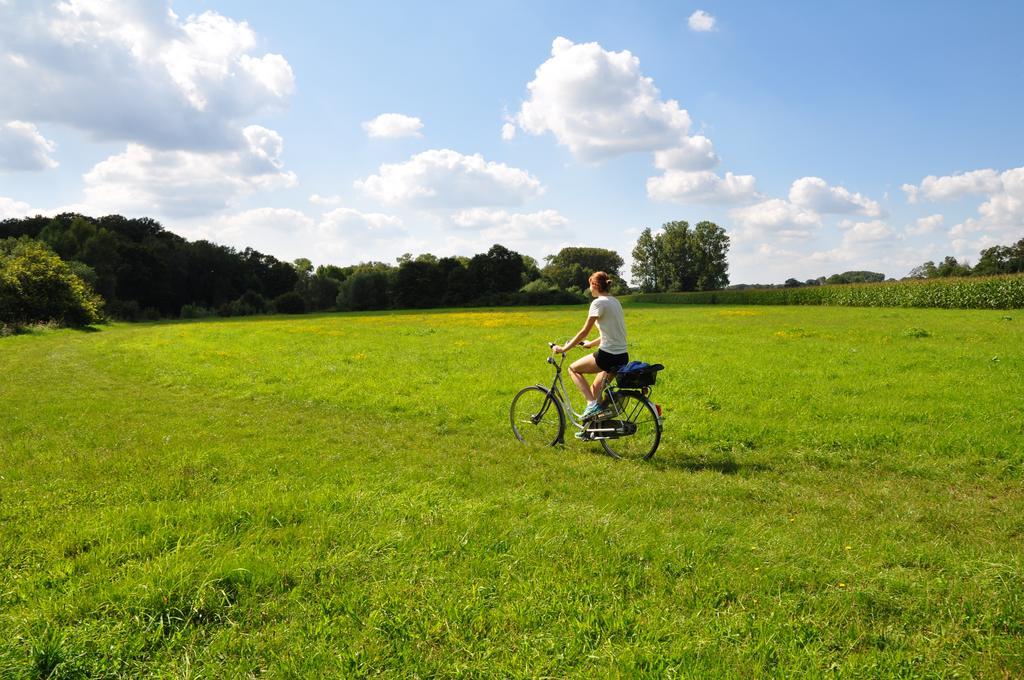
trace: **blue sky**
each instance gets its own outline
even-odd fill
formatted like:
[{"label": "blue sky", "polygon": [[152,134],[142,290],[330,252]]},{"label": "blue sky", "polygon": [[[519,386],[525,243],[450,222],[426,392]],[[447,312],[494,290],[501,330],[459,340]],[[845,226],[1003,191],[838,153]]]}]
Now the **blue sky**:
[{"label": "blue sky", "polygon": [[601,2],[291,3],[0,0],[0,217],[70,210],[155,217],[175,233],[317,262],[392,261],[403,252],[471,255],[499,242],[539,259],[569,244],[614,248],[627,258],[639,231],[673,219],[714,220],[731,235],[730,278],[735,283],[816,277],[850,269],[869,269],[900,277],[921,262],[950,254],[976,261],[979,249],[1024,238],[1024,51],[1019,46],[1024,10],[1020,3],[621,3]]}]

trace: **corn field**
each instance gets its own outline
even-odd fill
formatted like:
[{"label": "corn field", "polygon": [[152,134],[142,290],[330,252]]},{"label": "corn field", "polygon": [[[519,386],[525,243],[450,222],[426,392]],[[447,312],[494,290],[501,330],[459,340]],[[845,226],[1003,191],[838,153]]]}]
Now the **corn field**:
[{"label": "corn field", "polygon": [[763,289],[729,290],[677,293],[652,293],[633,296],[631,300],[639,302],[686,304],[787,305],[818,305],[876,307],[923,307],[969,309],[1005,309],[1024,308],[1024,275],[1009,275],[1004,276],[916,280],[863,284],[853,284]]}]

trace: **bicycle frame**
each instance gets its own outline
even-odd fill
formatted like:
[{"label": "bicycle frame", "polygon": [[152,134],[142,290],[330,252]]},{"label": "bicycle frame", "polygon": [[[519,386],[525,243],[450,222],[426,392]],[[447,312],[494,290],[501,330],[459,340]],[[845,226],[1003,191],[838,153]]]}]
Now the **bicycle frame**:
[{"label": "bicycle frame", "polygon": [[[590,427],[594,422],[583,423],[582,413],[576,413],[573,408],[568,391],[565,387],[562,377],[562,368],[567,355],[563,352],[560,360],[556,362],[554,358],[549,356],[547,362],[555,367],[555,375],[548,391],[552,398],[558,401],[572,426],[581,431],[587,430],[599,433],[603,429]],[[607,394],[615,410],[619,412],[619,407],[615,400],[615,393],[611,388],[611,379],[614,374],[606,375],[605,383],[602,387],[602,396]],[[564,444],[564,434],[559,437],[559,443]],[[538,384],[542,389],[545,385]],[[614,427],[607,430],[612,431]]]}]

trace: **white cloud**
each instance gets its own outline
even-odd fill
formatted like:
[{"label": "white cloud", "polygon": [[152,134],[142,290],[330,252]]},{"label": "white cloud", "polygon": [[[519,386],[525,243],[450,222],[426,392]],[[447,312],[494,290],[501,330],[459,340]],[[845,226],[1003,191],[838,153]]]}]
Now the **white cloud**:
[{"label": "white cloud", "polygon": [[324,206],[340,205],[343,201],[343,197],[335,195],[326,196],[322,196],[318,194],[312,194],[309,198],[310,203],[317,205],[326,205]]},{"label": "white cloud", "polygon": [[504,141],[509,141],[513,140],[516,136],[517,128],[513,123],[507,122],[502,126],[501,132],[501,136]]},{"label": "white cloud", "polygon": [[0,197],[0,219],[18,218],[28,216],[32,213],[29,204],[4,197]]},{"label": "white cloud", "polygon": [[338,208],[325,214],[319,223],[318,228],[321,234],[351,234],[354,229],[364,234],[373,234],[378,237],[395,236],[404,234],[403,222],[399,217],[382,213],[366,213],[350,208]]},{"label": "white cloud", "polygon": [[[717,203],[743,203],[757,198],[755,177],[727,172],[724,177],[712,171],[720,163],[711,140],[702,135],[689,136],[690,115],[673,99],[663,100],[652,79],[641,72],[639,59],[628,51],[608,51],[596,42],[576,44],[562,36],[553,41],[551,55],[535,72],[535,78],[528,84],[529,96],[514,119],[523,130],[535,135],[551,132],[559,144],[568,147],[575,157],[584,161],[594,161],[625,153],[641,151],[653,152],[655,166],[664,172],[661,176],[648,178],[646,185],[648,198],[663,201]],[[510,139],[516,130],[506,123],[502,138]],[[715,20],[700,12],[705,22]]]},{"label": "white cloud", "polygon": [[949,200],[973,194],[985,194],[985,200],[978,208],[978,216],[967,219],[951,228],[950,235],[961,249],[973,246],[986,247],[993,244],[1016,241],[1024,230],[1024,166],[1000,172],[992,169],[984,169],[943,177],[928,176],[918,185],[904,184],[903,188],[912,203],[923,198],[930,201]]},{"label": "white cloud", "polygon": [[731,210],[729,215],[739,226],[742,233],[749,238],[766,237],[776,237],[786,239],[808,239],[822,227],[821,216],[815,212],[777,198],[763,201],[754,205]]},{"label": "white cloud", "polygon": [[655,151],[655,167],[664,170],[676,170],[693,171],[710,170],[718,165],[719,159],[715,152],[711,140],[701,134],[684,138],[679,146],[670,149]]},{"label": "white cloud", "polygon": [[756,198],[756,179],[750,175],[737,175],[727,172],[724,178],[711,171],[690,172],[678,170],[667,170],[662,176],[647,178],[647,194],[650,199],[665,201],[709,203],[742,203]]},{"label": "white cloud", "polygon": [[789,199],[792,204],[821,213],[852,214],[859,214],[871,217],[881,217],[883,212],[879,204],[859,193],[852,193],[840,186],[834,187],[829,186],[823,179],[816,177],[803,177],[793,182],[789,194]]},{"label": "white cloud", "polygon": [[387,138],[420,137],[423,124],[420,118],[396,113],[386,113],[378,115],[375,119],[362,123],[363,128],[371,138]]},{"label": "white cloud", "polygon": [[[738,271],[756,272],[756,282],[780,282],[791,277],[802,280],[848,269],[876,268],[883,264],[891,269],[903,269],[907,252],[896,253],[894,249],[902,237],[881,218],[886,213],[876,201],[840,186],[831,186],[823,179],[816,177],[802,177],[792,183],[787,199],[771,198],[750,206],[732,209],[729,213],[735,227],[730,231],[734,238],[734,261]],[[859,215],[875,219],[862,220],[840,219],[836,229],[824,230],[824,214]],[[835,242],[833,247],[823,250],[814,249],[820,242]]]},{"label": "white cloud", "polygon": [[988,224],[999,227],[1008,226],[1024,226],[1024,167],[1004,171],[1000,176],[1000,187],[995,191],[990,193],[988,200],[979,207],[979,214]]},{"label": "white cloud", "polygon": [[211,220],[204,220],[204,233],[201,237],[238,248],[250,247],[276,256],[283,244],[300,237],[314,225],[313,220],[301,212],[296,210],[265,207],[245,211],[230,215],[223,215]]},{"label": "white cloud", "polygon": [[55,151],[57,145],[43,136],[34,124],[20,121],[12,121],[0,126],[0,169],[35,171],[56,168],[59,164],[48,155]]},{"label": "white cloud", "polygon": [[527,85],[530,95],[514,119],[524,131],[537,135],[550,132],[578,158],[590,161],[630,152],[668,149],[678,146],[687,134],[691,123],[688,113],[674,100],[662,101],[652,79],[641,74],[639,60],[628,51],[614,52],[605,50],[596,42],[576,44],[561,36],[553,41],[550,58],[536,70],[534,80]]},{"label": "white cloud", "polygon": [[313,228],[310,241],[316,253],[353,262],[374,259],[390,260],[399,252],[421,252],[428,244],[410,235],[399,217],[382,213],[367,213],[351,208],[338,208],[325,214]]},{"label": "white cloud", "polygon": [[284,171],[279,157],[284,143],[276,132],[257,126],[248,126],[242,133],[249,146],[245,150],[202,153],[187,151],[162,151],[131,143],[125,151],[97,164],[84,176],[86,198],[82,205],[73,208],[80,211],[103,214],[110,212],[167,217],[186,217],[204,215],[229,207],[238,199],[255,191],[294,186],[298,182],[294,173]]},{"label": "white cloud", "polygon": [[966,239],[964,238],[975,236],[984,231],[985,227],[984,223],[980,220],[973,218],[969,218],[955,225],[950,230],[949,234],[954,239]]},{"label": "white cloud", "polygon": [[505,210],[494,210],[482,208],[475,208],[457,212],[452,217],[452,223],[457,228],[481,232],[491,238],[507,237],[512,240],[520,241],[535,236],[544,236],[554,234],[568,223],[568,219],[556,211],[551,209],[530,213],[511,213]]},{"label": "white cloud", "polygon": [[374,199],[391,204],[403,204],[427,208],[458,208],[488,206],[516,205],[541,195],[545,191],[539,180],[525,171],[501,163],[485,161],[480,154],[464,155],[449,149],[423,151],[402,163],[381,165],[377,174],[355,182],[355,187]]},{"label": "white cloud", "polygon": [[337,208],[316,219],[299,210],[265,207],[210,218],[177,221],[174,229],[193,239],[203,238],[238,248],[251,247],[286,261],[305,256],[319,263],[350,264],[371,259],[391,260],[397,252],[420,252],[428,245],[408,235],[399,217],[377,213],[366,213],[349,208]]},{"label": "white cloud", "polygon": [[697,10],[690,15],[688,22],[689,27],[692,31],[699,32],[706,32],[713,31],[716,23],[715,17],[702,10]]},{"label": "white cloud", "polygon": [[457,212],[451,216],[446,246],[451,251],[467,253],[484,252],[492,245],[498,243],[522,253],[547,254],[556,252],[572,238],[572,233],[567,227],[570,221],[557,211],[549,209],[530,213],[514,213],[504,210],[477,208]]},{"label": "white cloud", "polygon": [[843,246],[850,246],[861,243],[875,243],[889,240],[895,236],[895,231],[882,220],[876,220],[861,222],[850,220],[841,220],[838,226],[845,232],[843,236]]},{"label": "white cloud", "polygon": [[935,201],[955,199],[971,194],[990,194],[999,190],[1001,184],[999,174],[993,169],[984,169],[950,176],[937,177],[933,175],[925,177],[920,185],[904,184],[902,188],[910,203],[915,203],[922,198],[926,200]]},{"label": "white cloud", "polygon": [[[951,238],[950,242],[954,256],[958,261],[970,263],[978,258],[980,251],[996,245],[1006,245],[1019,239],[1019,233],[1014,237],[1000,237],[982,233]],[[950,254],[945,249],[937,256],[941,257]]]},{"label": "white cloud", "polygon": [[937,232],[944,222],[944,216],[940,214],[933,215],[917,219],[914,224],[906,228],[906,232],[910,235],[917,236],[931,234]]},{"label": "white cloud", "polygon": [[246,22],[238,22],[211,11],[181,19],[171,11],[169,3],[140,0],[69,0],[60,3],[0,4],[0,42],[8,56],[0,61],[0,82],[4,83],[4,96],[0,98],[0,117],[65,124],[106,140],[127,140],[153,148],[203,150],[245,146],[239,134],[244,121],[267,109],[282,106],[294,89],[294,75],[282,55],[256,52],[257,36]]}]

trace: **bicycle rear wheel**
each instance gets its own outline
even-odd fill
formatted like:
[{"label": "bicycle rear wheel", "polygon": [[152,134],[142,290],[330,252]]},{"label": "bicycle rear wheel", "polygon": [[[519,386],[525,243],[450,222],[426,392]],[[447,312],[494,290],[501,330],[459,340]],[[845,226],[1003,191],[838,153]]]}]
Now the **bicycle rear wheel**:
[{"label": "bicycle rear wheel", "polygon": [[611,426],[628,432],[620,437],[600,440],[605,451],[612,457],[649,460],[657,450],[660,440],[662,429],[660,420],[654,407],[649,400],[638,393],[628,392],[615,393],[615,401],[618,408],[616,414],[598,423],[602,428]]},{"label": "bicycle rear wheel", "polygon": [[523,389],[514,397],[510,410],[510,421],[514,435],[521,442],[533,445],[553,445],[562,441],[565,427],[565,416],[559,402],[555,400],[547,389],[539,386],[531,386]]}]

